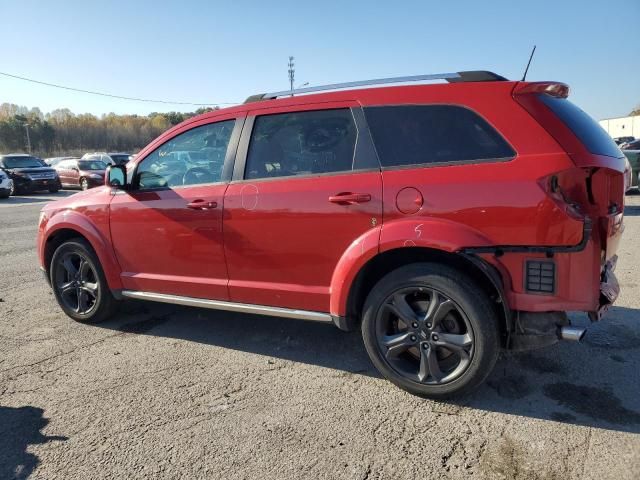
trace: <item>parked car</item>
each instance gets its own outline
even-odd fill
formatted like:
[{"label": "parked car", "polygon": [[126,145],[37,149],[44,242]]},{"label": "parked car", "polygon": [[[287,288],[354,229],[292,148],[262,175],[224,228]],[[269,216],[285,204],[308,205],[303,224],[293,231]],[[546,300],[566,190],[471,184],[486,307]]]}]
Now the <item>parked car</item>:
[{"label": "parked car", "polygon": [[61,157],[52,157],[44,159],[45,163],[49,166],[53,167],[63,160],[75,158],[77,157],[67,156],[63,156]]},{"label": "parked car", "polygon": [[621,145],[635,140],[635,137],[631,136],[623,136],[619,137],[615,137],[614,140],[617,145]]},{"label": "parked car", "polygon": [[9,175],[2,170],[0,170],[0,198],[5,199],[9,197],[13,189],[13,182]]},{"label": "parked car", "polygon": [[114,161],[107,153],[103,152],[95,152],[93,153],[87,153],[82,156],[81,159],[84,160],[100,161],[108,165],[115,165]]},{"label": "parked car", "polygon": [[46,190],[53,193],[57,192],[61,188],[60,181],[56,172],[53,168],[47,166],[43,166],[39,159],[30,155],[24,154],[7,154],[5,155],[0,155],[0,170],[4,171],[12,180],[12,186],[11,195]]},{"label": "parked car", "polygon": [[634,188],[640,189],[640,150],[625,150],[623,151],[629,163],[631,172],[631,188],[636,187]]},{"label": "parked car", "polygon": [[105,171],[107,166],[104,162],[96,160],[66,159],[57,164],[55,168],[58,173],[63,188],[76,188],[80,187],[83,191],[93,187],[104,185]]},{"label": "parked car", "polygon": [[640,150],[640,139],[636,139],[638,140],[634,140],[627,142],[623,143],[620,145],[620,149],[624,151],[625,150]]},{"label": "parked car", "polygon": [[[78,322],[97,322],[112,316],[120,299],[129,298],[335,323],[342,330],[361,329],[365,347],[375,367],[390,381],[414,394],[441,398],[470,391],[490,374],[501,348],[521,350],[584,337],[585,328],[570,325],[566,311],[587,311],[592,321],[599,321],[620,291],[613,272],[623,226],[625,157],[603,128],[567,99],[568,87],[563,83],[509,81],[491,72],[465,72],[426,77],[445,79],[452,83],[338,90],[333,85],[316,94],[291,96],[289,91],[250,97],[245,104],[210,112],[177,125],[152,142],[128,166],[108,166],[106,187],[52,203],[43,208],[38,235],[40,264],[62,310]],[[178,152],[208,151],[210,138],[225,146],[224,162],[192,165]]]},{"label": "parked car", "polygon": [[119,152],[121,153],[108,153],[108,156],[112,159],[114,163],[120,165],[124,165],[128,163],[131,159],[131,154],[127,153]]}]

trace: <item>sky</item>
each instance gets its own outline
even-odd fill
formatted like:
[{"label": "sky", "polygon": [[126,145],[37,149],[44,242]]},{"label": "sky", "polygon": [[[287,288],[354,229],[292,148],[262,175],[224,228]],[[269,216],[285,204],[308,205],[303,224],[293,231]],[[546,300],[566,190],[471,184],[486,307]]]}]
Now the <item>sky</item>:
[{"label": "sky", "polygon": [[[0,0],[0,72],[73,87],[132,97],[211,104],[240,103],[252,93],[288,89],[287,64],[289,55],[295,56],[296,84],[316,85],[373,78],[469,70],[491,70],[510,79],[521,78],[533,44],[538,45],[527,80],[559,80],[571,85],[571,99],[597,119],[624,116],[640,103],[640,0],[534,1],[348,1],[222,1],[184,0],[180,2],[154,1]],[[77,113],[137,113],[196,110],[197,106],[144,103],[71,92],[0,76],[0,101],[39,108],[44,112],[66,107]]]}]

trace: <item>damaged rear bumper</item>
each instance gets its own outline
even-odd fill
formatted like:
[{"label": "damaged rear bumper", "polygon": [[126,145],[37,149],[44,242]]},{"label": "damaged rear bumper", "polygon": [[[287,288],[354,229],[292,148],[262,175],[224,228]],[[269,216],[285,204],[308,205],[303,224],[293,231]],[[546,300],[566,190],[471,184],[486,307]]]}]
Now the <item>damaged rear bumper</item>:
[{"label": "damaged rear bumper", "polygon": [[606,262],[601,275],[600,284],[599,306],[597,310],[589,313],[589,318],[593,321],[599,321],[607,312],[609,308],[616,300],[620,291],[620,287],[617,279],[614,273],[617,261],[617,256],[614,256]]}]

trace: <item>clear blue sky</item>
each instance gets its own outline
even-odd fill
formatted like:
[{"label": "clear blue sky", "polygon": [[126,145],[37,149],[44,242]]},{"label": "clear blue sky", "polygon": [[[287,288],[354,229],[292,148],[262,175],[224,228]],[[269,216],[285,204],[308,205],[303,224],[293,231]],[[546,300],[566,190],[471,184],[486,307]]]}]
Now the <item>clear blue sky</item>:
[{"label": "clear blue sky", "polygon": [[[162,2],[113,0],[102,2],[59,0],[55,1],[1,0],[2,38],[0,45],[0,71],[71,86],[129,96],[198,102],[240,102],[253,93],[288,88],[287,56],[296,56],[296,83],[319,84],[389,76],[477,69],[492,70],[514,80],[522,75],[532,44],[539,46],[528,77],[532,80],[561,80],[572,86],[571,98],[594,117],[601,118],[626,115],[640,100],[640,1],[468,1],[297,1],[293,2],[201,1]],[[96,97],[13,80],[0,76],[0,102],[11,102],[48,111],[64,106],[77,113],[148,113],[152,111],[192,110],[197,107],[149,104]]]}]

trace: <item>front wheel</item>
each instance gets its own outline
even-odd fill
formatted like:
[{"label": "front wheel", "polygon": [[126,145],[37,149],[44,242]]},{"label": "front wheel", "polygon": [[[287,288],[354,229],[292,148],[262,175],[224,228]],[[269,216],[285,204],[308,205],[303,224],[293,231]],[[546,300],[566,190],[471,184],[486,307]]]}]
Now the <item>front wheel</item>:
[{"label": "front wheel", "polygon": [[82,239],[74,239],[64,243],[58,247],[53,256],[50,267],[51,282],[55,296],[60,306],[67,315],[77,321],[88,323],[96,323],[104,320],[111,316],[116,310],[117,302],[109,289],[102,269],[97,257],[88,243]]},{"label": "front wheel", "polygon": [[59,187],[55,186],[53,187],[49,187],[48,191],[51,193],[57,193],[59,191]]},{"label": "front wheel", "polygon": [[402,267],[388,274],[379,281],[370,293],[365,303],[362,330],[365,347],[373,363],[383,376],[401,388],[413,394],[434,398],[446,398],[467,393],[483,382],[494,367],[499,351],[499,336],[497,315],[487,295],[468,277],[458,270],[440,264],[418,263]]},{"label": "front wheel", "polygon": [[80,186],[83,191],[85,191],[89,189],[89,184],[86,178],[82,178],[80,181]]}]

